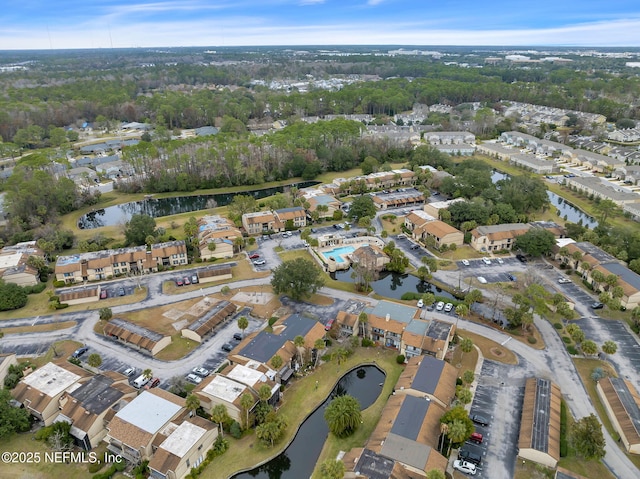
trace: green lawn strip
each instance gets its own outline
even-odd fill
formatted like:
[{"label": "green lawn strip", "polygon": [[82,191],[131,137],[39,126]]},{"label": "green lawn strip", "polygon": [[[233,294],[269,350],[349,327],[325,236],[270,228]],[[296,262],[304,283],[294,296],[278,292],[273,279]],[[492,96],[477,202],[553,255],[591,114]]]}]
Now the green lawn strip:
[{"label": "green lawn strip", "polygon": [[[301,424],[326,399],[337,382],[346,372],[360,365],[376,363],[388,373],[381,395],[387,398],[399,374],[393,371],[400,366],[395,365],[396,352],[384,351],[377,348],[359,348],[339,366],[334,360],[324,364],[307,376],[296,380],[285,390],[278,413],[286,418],[288,425],[284,436],[273,449],[266,447],[257,441],[252,431],[238,441],[226,435],[230,442],[230,448],[226,453],[213,461],[211,466],[204,471],[201,477],[216,479],[230,477],[240,471],[251,469],[266,462],[281,453],[292,440]],[[316,380],[320,386],[315,388]]]}]

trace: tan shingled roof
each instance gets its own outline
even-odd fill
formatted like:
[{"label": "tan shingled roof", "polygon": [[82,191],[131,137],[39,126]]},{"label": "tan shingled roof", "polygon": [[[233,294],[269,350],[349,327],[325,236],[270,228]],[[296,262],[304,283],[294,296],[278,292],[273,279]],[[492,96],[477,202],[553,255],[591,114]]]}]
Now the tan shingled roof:
[{"label": "tan shingled roof", "polygon": [[138,449],[143,446],[147,446],[153,437],[151,433],[145,431],[123,420],[116,415],[110,422],[108,426],[108,434],[115,439],[135,449]]},{"label": "tan shingled roof", "polygon": [[391,317],[388,321],[384,318],[371,314],[369,314],[369,328],[376,328],[390,332],[401,334],[405,328],[406,324],[395,320]]},{"label": "tan shingled roof", "polygon": [[[640,434],[635,427],[616,391],[609,377],[599,380],[599,385],[606,398],[610,408],[613,412],[622,430],[622,432],[630,445],[635,445],[640,444]],[[640,406],[640,397],[630,381],[624,380],[627,388],[633,397],[635,402]]]},{"label": "tan shingled roof", "polygon": [[448,224],[442,221],[438,220],[434,220],[423,225],[422,230],[437,237],[442,237],[449,234],[456,233],[461,233],[459,230]]}]

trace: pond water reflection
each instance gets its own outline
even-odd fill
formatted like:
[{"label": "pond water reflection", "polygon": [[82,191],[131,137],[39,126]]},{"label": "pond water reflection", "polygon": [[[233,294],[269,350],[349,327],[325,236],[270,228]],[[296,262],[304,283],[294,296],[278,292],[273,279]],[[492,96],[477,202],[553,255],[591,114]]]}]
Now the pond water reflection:
[{"label": "pond water reflection", "polygon": [[182,196],[163,198],[149,198],[139,201],[126,203],[97,210],[82,216],[78,222],[78,228],[89,229],[126,223],[134,214],[145,214],[155,218],[228,205],[237,194],[250,195],[256,199],[260,199],[287,191],[292,187],[305,188],[319,184],[319,181],[309,181],[281,186],[230,193],[204,195]]},{"label": "pond water reflection", "polygon": [[246,472],[233,476],[234,479],[247,479],[253,477],[261,479],[298,479],[310,477],[329,432],[327,424],[324,418],[324,410],[333,398],[339,395],[349,394],[359,400],[361,409],[365,409],[375,402],[381,392],[385,377],[384,373],[375,366],[363,366],[355,369],[346,374],[338,383],[329,396],[303,423],[293,441],[284,452],[263,465]]}]

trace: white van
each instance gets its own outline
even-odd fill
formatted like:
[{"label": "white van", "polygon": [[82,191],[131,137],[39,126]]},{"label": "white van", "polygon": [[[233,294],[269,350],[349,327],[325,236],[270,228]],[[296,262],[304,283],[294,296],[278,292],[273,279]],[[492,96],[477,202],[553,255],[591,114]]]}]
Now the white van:
[{"label": "white van", "polygon": [[139,389],[146,385],[150,380],[151,378],[148,377],[144,375],[140,375],[140,376],[136,378],[133,382],[134,387],[135,387]]}]

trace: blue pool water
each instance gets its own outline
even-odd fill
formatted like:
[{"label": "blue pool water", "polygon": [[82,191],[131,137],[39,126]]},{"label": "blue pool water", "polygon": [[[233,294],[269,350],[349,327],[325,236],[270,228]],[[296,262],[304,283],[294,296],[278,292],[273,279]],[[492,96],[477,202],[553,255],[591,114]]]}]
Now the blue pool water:
[{"label": "blue pool water", "polygon": [[335,248],[331,250],[320,253],[325,257],[326,261],[331,255],[335,259],[337,263],[341,263],[345,262],[342,256],[343,255],[354,253],[355,249],[353,246],[343,246]]}]

